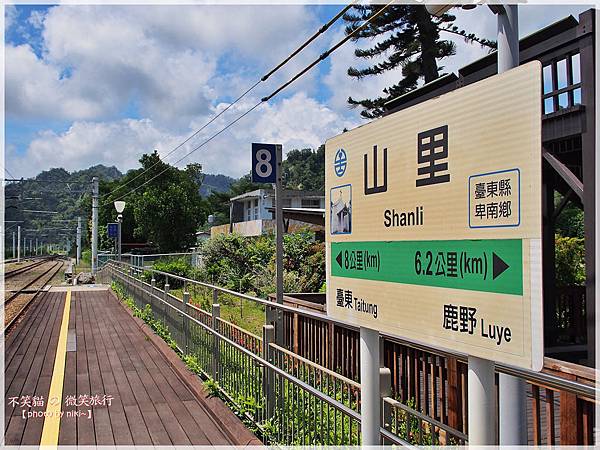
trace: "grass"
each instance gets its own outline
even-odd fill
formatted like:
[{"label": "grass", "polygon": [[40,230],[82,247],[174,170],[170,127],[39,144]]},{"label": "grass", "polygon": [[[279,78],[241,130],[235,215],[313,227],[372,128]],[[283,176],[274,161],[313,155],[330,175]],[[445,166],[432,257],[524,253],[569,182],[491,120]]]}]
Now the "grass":
[{"label": "grass", "polygon": [[[259,336],[262,336],[262,329],[265,322],[265,310],[263,305],[233,296],[221,294],[219,297],[219,303],[221,307],[221,318],[249,332]],[[212,307],[212,292],[204,292],[199,290],[190,292],[190,302],[195,305],[200,307],[205,310],[210,312]],[[170,290],[172,294],[181,299],[183,296],[183,288]]]}]

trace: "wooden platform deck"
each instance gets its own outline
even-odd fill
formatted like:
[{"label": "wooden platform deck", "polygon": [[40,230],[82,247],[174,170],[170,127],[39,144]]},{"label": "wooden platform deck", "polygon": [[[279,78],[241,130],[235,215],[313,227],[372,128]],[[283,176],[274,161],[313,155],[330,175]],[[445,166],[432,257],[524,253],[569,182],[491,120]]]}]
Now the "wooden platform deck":
[{"label": "wooden platform deck", "polygon": [[224,405],[215,403],[216,399],[207,399],[200,381],[194,376],[183,376],[173,361],[178,359],[163,342],[144,333],[140,325],[106,289],[73,289],[68,292],[49,291],[32,306],[26,317],[8,337],[5,344],[5,445],[37,445],[41,443],[67,445],[241,445],[260,443]]}]

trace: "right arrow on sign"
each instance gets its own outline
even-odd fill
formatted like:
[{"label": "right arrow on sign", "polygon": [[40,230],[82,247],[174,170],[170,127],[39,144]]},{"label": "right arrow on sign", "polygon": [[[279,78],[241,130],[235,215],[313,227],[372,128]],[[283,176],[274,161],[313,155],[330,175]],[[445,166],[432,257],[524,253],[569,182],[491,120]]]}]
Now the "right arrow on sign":
[{"label": "right arrow on sign", "polygon": [[493,258],[493,278],[494,280],[505,271],[509,268],[508,264],[497,255],[493,252],[492,254]]}]

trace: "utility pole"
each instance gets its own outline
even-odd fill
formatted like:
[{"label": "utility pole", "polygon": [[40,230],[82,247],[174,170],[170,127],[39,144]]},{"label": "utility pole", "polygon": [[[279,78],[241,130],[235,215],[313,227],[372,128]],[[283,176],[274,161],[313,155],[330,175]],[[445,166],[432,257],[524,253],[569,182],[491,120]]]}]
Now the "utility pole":
[{"label": "utility pole", "polygon": [[38,245],[38,238],[36,238],[35,241],[35,254],[37,257],[39,248]]},{"label": "utility pole", "polygon": [[81,261],[81,240],[82,234],[81,236],[82,231],[81,226],[81,218],[80,215],[77,219],[77,244],[76,242],[77,247],[76,260],[77,265],[79,265]]},{"label": "utility pole", "polygon": [[16,234],[13,230],[12,235],[12,257],[14,260],[16,253]]},{"label": "utility pole", "polygon": [[20,262],[21,250],[21,227],[22,226],[18,225],[18,237],[17,241],[18,245],[17,252],[17,262]]},{"label": "utility pole", "polygon": [[95,275],[97,270],[98,262],[98,223],[99,193],[99,186],[98,177],[93,177],[92,182],[92,274]]}]

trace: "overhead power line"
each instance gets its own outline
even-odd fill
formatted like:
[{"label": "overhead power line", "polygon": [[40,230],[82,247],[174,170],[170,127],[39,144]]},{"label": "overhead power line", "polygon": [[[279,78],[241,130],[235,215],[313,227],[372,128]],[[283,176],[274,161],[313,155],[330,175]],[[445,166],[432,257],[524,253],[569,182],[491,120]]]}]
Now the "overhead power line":
[{"label": "overhead power line", "polygon": [[269,95],[261,99],[264,102],[268,101],[295,81],[319,63],[324,60],[353,37],[353,35],[364,28],[374,19],[384,12],[395,0],[392,0],[381,9],[362,24],[351,32],[347,36],[332,47],[323,53],[315,60],[299,72],[293,77],[274,91]]},{"label": "overhead power line", "polygon": [[6,165],[4,168],[6,173],[11,177],[13,178],[17,178],[7,169]]},{"label": "overhead power line", "polygon": [[137,175],[123,184],[117,187],[113,191],[99,196],[102,198],[109,196],[136,180],[165,160],[202,131],[242,99],[262,82],[264,82],[285,65],[294,57],[303,50],[318,37],[326,31],[355,4],[359,0],[353,0],[350,4],[346,6],[311,36],[293,52],[270,71],[263,76],[225,108],[213,117],[200,128],[166,154],[165,156]]},{"label": "overhead power line", "polygon": [[[268,96],[263,98],[248,110],[239,116],[216,133],[211,136],[179,159],[172,165],[176,165],[183,160],[198,150],[235,124],[262,104],[267,102],[320,62],[327,58],[335,51],[352,38],[353,35],[361,30],[382,13],[397,0],[391,0],[376,13],[370,17],[362,24],[328,50],[322,54],[314,61],[281,86]],[[171,167],[168,167],[163,170],[148,180],[114,200],[120,200],[124,198],[146,185],[166,172]],[[103,206],[111,202],[105,201]]]},{"label": "overhead power line", "polygon": [[[172,165],[176,165],[180,162],[212,140],[232,126],[259,106],[264,102],[260,101],[251,108],[238,117],[216,133],[204,141],[198,146],[193,149],[178,160]],[[171,167],[167,167],[156,175],[151,178],[140,185],[131,190],[125,194],[115,199],[115,200],[120,200],[126,197],[165,173]],[[110,203],[110,200],[103,203],[103,207],[104,206]]]}]

